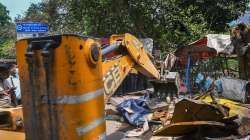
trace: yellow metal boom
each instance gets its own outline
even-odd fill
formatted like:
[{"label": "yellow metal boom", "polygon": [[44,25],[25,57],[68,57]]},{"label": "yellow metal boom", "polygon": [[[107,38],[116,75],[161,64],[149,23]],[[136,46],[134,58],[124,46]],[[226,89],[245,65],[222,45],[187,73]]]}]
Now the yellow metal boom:
[{"label": "yellow metal boom", "polygon": [[[142,43],[136,38],[130,34],[125,34],[123,35],[113,35],[110,39],[111,45],[105,48],[102,52],[106,53],[108,52],[104,50],[109,50],[109,48],[113,48],[121,50],[123,54],[115,54],[114,59],[108,60],[103,62],[102,66],[104,87],[107,98],[113,94],[127,75],[133,67],[134,68],[136,69],[140,72],[150,78],[158,79],[159,80],[160,79],[160,75],[159,73],[149,58],[146,51],[145,50]],[[112,51],[114,50],[110,49]]]}]

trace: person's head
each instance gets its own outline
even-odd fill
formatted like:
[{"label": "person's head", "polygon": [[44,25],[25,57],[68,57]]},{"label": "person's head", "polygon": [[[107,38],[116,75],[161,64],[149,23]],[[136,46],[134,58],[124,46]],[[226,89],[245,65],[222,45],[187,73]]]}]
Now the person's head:
[{"label": "person's head", "polygon": [[0,67],[0,77],[1,79],[5,79],[9,77],[9,72],[8,65],[6,64],[1,64]]},{"label": "person's head", "polygon": [[10,64],[9,67],[9,72],[11,75],[15,75],[17,72],[17,68],[16,64]]}]

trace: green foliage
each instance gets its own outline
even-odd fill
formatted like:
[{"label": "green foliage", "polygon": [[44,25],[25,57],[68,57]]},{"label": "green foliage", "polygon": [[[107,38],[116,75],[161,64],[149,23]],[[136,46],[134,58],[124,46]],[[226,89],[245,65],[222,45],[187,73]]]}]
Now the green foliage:
[{"label": "green foliage", "polygon": [[0,44],[0,58],[12,58],[14,59],[16,55],[15,48],[15,43],[14,39],[9,39],[7,40],[3,43]]},{"label": "green foliage", "polygon": [[189,16],[194,17],[193,15],[202,14],[202,16],[205,20],[208,25],[208,29],[214,31],[220,32],[224,32],[228,28],[225,23],[228,23],[232,21],[232,19],[236,19],[239,16],[243,14],[247,10],[247,6],[249,2],[249,0],[181,0],[183,1],[179,1],[179,4],[183,10],[191,9],[191,14],[190,12]]},{"label": "green foliage", "polygon": [[10,21],[10,17],[8,16],[9,12],[4,5],[0,3],[0,26],[3,26],[9,23]]},{"label": "green foliage", "polygon": [[69,5],[69,14],[78,19],[83,26],[87,26],[87,33],[96,36],[106,36],[115,33],[120,33],[129,32],[140,37],[150,37],[154,39],[155,43],[161,46],[162,50],[166,51],[179,45],[183,45],[208,33],[219,32],[225,32],[227,29],[227,23],[241,15],[246,9],[248,1],[244,0],[239,1],[231,0],[224,1],[208,0],[181,0],[130,0],[126,1],[108,0],[97,0],[90,2],[86,0],[71,0],[71,5]]},{"label": "green foliage", "polygon": [[25,21],[35,21],[46,22],[50,25],[50,34],[59,33],[78,33],[98,37],[106,37],[112,34],[120,34],[128,32],[142,38],[149,37],[154,39],[154,44],[165,52],[176,50],[176,46],[187,44],[209,33],[225,33],[228,29],[227,24],[241,15],[246,11],[249,0],[42,0],[42,2],[30,6],[23,16],[16,17],[16,22]]},{"label": "green foliage", "polygon": [[5,6],[0,3],[0,58],[11,58],[15,57],[14,41],[15,37],[15,27],[14,23],[12,23],[9,16],[9,12],[6,8]]},{"label": "green foliage", "polygon": [[25,13],[25,17],[19,20],[17,20],[21,17],[17,17],[16,20],[16,22],[20,22],[25,21],[25,22],[30,21],[48,22],[47,18],[48,18],[47,14],[46,16],[45,5],[41,3],[42,4],[36,4],[32,3],[29,7]]},{"label": "green foliage", "polygon": [[[230,68],[232,70],[239,71],[238,67],[239,68],[238,60],[236,59],[228,59],[227,62],[228,60],[227,64],[228,62],[228,68]],[[225,67],[226,67],[226,66],[225,65]]]},{"label": "green foliage", "polygon": [[6,8],[5,6],[0,3],[0,43],[2,43],[7,39],[11,37],[12,36],[8,33],[7,29],[8,30],[10,26],[9,27],[10,22],[10,18],[8,14],[9,14],[9,12]]}]

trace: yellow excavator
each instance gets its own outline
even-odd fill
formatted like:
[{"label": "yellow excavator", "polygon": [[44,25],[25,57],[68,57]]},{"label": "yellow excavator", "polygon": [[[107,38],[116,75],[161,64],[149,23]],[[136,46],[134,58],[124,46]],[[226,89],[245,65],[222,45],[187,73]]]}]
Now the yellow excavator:
[{"label": "yellow excavator", "polygon": [[[141,73],[150,78],[156,79],[160,80],[160,74],[150,59],[142,44],[137,38],[127,33],[122,35],[112,35],[109,39],[109,45],[102,48],[99,39],[71,34],[58,35],[20,40],[16,42],[17,62],[19,69],[19,75],[21,83],[22,99],[22,107],[18,108],[18,112],[15,108],[6,109],[6,120],[2,120],[2,124],[9,124],[0,131],[0,138],[8,140],[14,139],[23,140],[98,140],[105,139],[106,135],[105,130],[105,104],[131,70],[133,68],[137,70]],[[111,58],[103,57],[111,52],[115,52]]]}]

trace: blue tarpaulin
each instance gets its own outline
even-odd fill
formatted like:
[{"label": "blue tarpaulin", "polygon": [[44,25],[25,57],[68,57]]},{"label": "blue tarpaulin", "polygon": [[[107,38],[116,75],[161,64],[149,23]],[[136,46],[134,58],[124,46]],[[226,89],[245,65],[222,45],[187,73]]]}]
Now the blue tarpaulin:
[{"label": "blue tarpaulin", "polygon": [[143,125],[145,121],[145,117],[144,116],[150,112],[149,108],[146,103],[146,100],[148,100],[148,96],[145,96],[138,99],[130,99],[123,102],[117,106],[117,109],[127,121],[131,124],[135,126],[139,126]]},{"label": "blue tarpaulin", "polygon": [[188,91],[191,96],[194,95],[192,93],[192,89],[190,81],[190,76],[191,62],[191,55],[189,52],[188,57],[188,61],[186,67],[185,82],[186,88],[187,86]]}]

